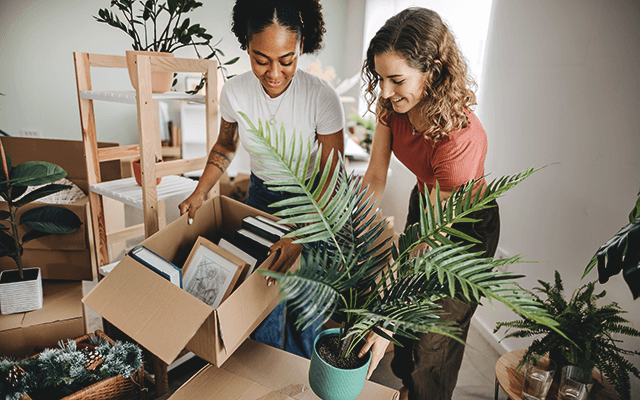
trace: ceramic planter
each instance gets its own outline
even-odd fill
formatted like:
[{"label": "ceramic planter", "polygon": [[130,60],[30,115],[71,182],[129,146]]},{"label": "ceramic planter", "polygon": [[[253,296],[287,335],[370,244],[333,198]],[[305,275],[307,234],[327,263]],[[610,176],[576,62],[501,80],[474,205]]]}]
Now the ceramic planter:
[{"label": "ceramic planter", "polygon": [[[136,183],[140,186],[142,186],[141,172],[141,168],[140,161],[139,159],[132,162],[132,167],[134,176]],[[157,179],[156,177],[156,185],[160,184],[161,182],[162,177],[158,177]]]},{"label": "ceramic planter", "polygon": [[42,308],[43,302],[43,298],[42,281],[40,268],[25,268],[23,271],[26,279],[22,281],[14,278],[19,277],[19,270],[7,270],[0,272],[0,312],[5,315],[26,312],[36,310]]},{"label": "ceramic planter", "polygon": [[[174,54],[170,53],[162,52],[136,51],[126,51],[126,58],[129,75],[132,86],[137,90],[136,77],[137,72],[135,63],[137,55],[147,55],[174,58]],[[170,90],[173,82],[173,73],[169,72],[151,71],[152,89],[152,93],[164,93]]]},{"label": "ceramic planter", "polygon": [[356,369],[342,369],[334,367],[326,362],[317,354],[316,344],[326,336],[338,335],[339,328],[324,330],[318,334],[314,342],[312,358],[310,363],[309,376],[310,385],[314,393],[323,400],[351,400],[356,399],[363,389],[371,359],[371,352],[367,354],[368,359],[365,365]]}]

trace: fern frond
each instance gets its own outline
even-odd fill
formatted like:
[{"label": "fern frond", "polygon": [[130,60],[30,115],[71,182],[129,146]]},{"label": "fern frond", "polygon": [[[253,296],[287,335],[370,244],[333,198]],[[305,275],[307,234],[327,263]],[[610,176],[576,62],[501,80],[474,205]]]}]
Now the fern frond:
[{"label": "fern frond", "polygon": [[[305,224],[304,228],[288,233],[285,237],[296,237],[295,243],[307,243],[331,238],[337,246],[337,233],[345,223],[356,206],[355,184],[339,176],[344,174],[345,168],[339,156],[338,166],[334,169],[330,179],[331,168],[323,168],[323,172],[320,176],[320,161],[315,162],[311,177],[307,180],[307,171],[311,156],[311,144],[309,140],[303,146],[296,146],[295,143],[304,142],[301,136],[285,147],[284,129],[279,135],[272,135],[268,125],[264,130],[261,121],[257,128],[244,113],[239,113],[249,123],[251,139],[257,144],[248,148],[255,158],[276,167],[274,171],[267,173],[274,179],[267,182],[271,189],[302,195],[295,198],[272,204],[273,207],[286,207],[284,210],[274,214],[283,218],[282,223]],[[332,155],[327,162],[327,167],[333,158]],[[288,207],[295,203],[297,207]],[[306,160],[302,164],[299,160]],[[323,195],[322,188],[326,189]]]}]

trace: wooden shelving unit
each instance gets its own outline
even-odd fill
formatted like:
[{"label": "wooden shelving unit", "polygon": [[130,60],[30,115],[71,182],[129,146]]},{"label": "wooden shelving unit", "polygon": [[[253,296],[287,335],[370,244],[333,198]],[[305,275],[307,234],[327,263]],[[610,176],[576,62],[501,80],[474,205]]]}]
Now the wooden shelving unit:
[{"label": "wooden shelving unit", "polygon": [[[204,103],[206,110],[206,143],[207,155],[216,140],[218,129],[218,97],[221,81],[218,77],[217,62],[213,60],[183,59],[138,55],[136,61],[137,91],[92,91],[91,72],[93,68],[127,68],[126,57],[75,52],[74,61],[82,132],[90,190],[89,196],[98,267],[110,264],[108,245],[112,242],[125,240],[129,236],[138,236],[143,231],[146,238],[160,230],[164,220],[164,200],[172,197],[191,193],[198,183],[180,175],[188,172],[204,169],[207,157],[156,162],[156,157],[171,152],[161,148],[159,133],[158,101],[163,100],[187,101]],[[116,102],[135,105],[137,110],[139,144],[98,149],[94,107],[94,101]],[[172,92],[153,95],[151,87],[151,71],[205,73],[207,80],[205,95],[190,95]],[[103,196],[143,210],[143,226],[130,227],[107,234]],[[102,183],[99,164],[106,161],[127,159],[140,158],[142,175],[142,186],[137,186],[133,177]],[[154,356],[153,365],[157,395],[168,391],[167,366]],[[156,186],[156,177],[162,177],[162,182]],[[219,190],[216,184],[211,194],[217,194]]]},{"label": "wooden shelving unit", "polygon": [[[218,129],[218,83],[217,62],[213,60],[186,59],[149,56],[137,56],[137,91],[92,91],[91,68],[127,68],[125,57],[76,52],[74,56],[78,96],[83,140],[85,147],[89,183],[91,187],[90,198],[94,233],[99,266],[109,264],[108,246],[101,195],[106,196],[144,210],[144,233],[147,238],[161,228],[158,201],[192,191],[196,185],[171,176],[205,168],[206,157],[157,162],[155,158],[163,153],[158,132],[158,116],[157,101],[170,100],[205,103],[207,118],[207,153],[215,141]],[[137,105],[139,145],[132,145],[98,149],[93,101],[103,101]],[[191,95],[173,92],[154,94],[151,90],[151,70],[160,71],[205,73],[207,77],[205,95]],[[108,185],[102,184],[98,166],[100,162],[124,159],[133,157],[141,158],[142,186],[138,188],[133,187],[131,178],[113,182]],[[163,177],[164,182],[156,187],[156,177]],[[127,192],[119,194],[115,186]]]}]

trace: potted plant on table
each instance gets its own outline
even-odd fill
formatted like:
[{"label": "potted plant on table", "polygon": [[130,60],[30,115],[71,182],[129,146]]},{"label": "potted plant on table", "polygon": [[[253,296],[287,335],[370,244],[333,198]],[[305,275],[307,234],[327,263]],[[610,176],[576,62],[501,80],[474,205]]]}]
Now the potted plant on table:
[{"label": "potted plant on table", "polygon": [[[476,241],[449,226],[454,223],[468,221],[470,212],[479,210],[533,173],[532,169],[496,180],[472,196],[474,181],[455,191],[445,203],[432,205],[428,199],[420,223],[407,228],[397,243],[389,246],[388,242],[372,245],[384,230],[385,222],[374,224],[374,206],[361,186],[359,178],[348,174],[341,162],[330,177],[330,168],[326,167],[320,177],[318,162],[310,179],[306,177],[311,147],[295,140],[287,145],[283,131],[271,132],[268,125],[259,124],[257,128],[244,116],[251,128],[252,138],[256,145],[249,149],[264,162],[278,167],[267,173],[275,179],[267,182],[274,189],[300,195],[272,205],[287,208],[276,215],[284,218],[281,223],[297,225],[289,235],[303,245],[303,267],[283,274],[260,270],[266,275],[276,279],[283,294],[282,301],[289,301],[289,308],[301,310],[297,323],[301,327],[309,325],[318,318],[331,319],[341,324],[334,334],[339,344],[334,359],[357,358],[357,348],[370,330],[394,342],[388,332],[413,338],[412,332],[434,332],[455,337],[458,331],[450,322],[439,319],[439,306],[434,302],[446,296],[479,302],[483,296],[492,301],[499,301],[517,313],[552,329],[557,325],[538,301],[515,282],[516,276],[499,268],[522,261],[519,256],[498,260],[466,252],[471,247],[452,241],[449,235]],[[312,389],[322,399],[351,399],[357,397],[363,387],[368,364],[352,371],[358,377],[343,379],[348,383],[342,389],[336,381],[322,382],[321,377],[334,376],[336,369],[320,360],[314,350],[309,377]],[[432,249],[414,257],[414,250],[425,243]]]},{"label": "potted plant on table", "polygon": [[[73,233],[81,227],[82,223],[75,213],[62,207],[48,205],[30,209],[22,214],[18,221],[17,212],[19,208],[43,197],[71,188],[71,186],[52,183],[65,177],[66,173],[62,168],[52,163],[37,161],[29,161],[16,166],[11,166],[11,158],[5,153],[0,141],[0,155],[2,162],[0,177],[0,196],[8,203],[8,211],[0,211],[0,257],[8,256],[16,262],[18,270],[5,270],[0,273],[0,310],[2,314],[10,314],[35,310],[42,307],[42,284],[40,268],[23,268],[22,258],[24,250],[23,245],[32,240],[49,235]],[[19,225],[24,225],[31,229],[20,237]],[[28,193],[27,189],[33,186],[42,186]]]},{"label": "potted plant on table", "polygon": [[[94,18],[99,22],[106,23],[126,33],[133,41],[133,50],[126,52],[129,74],[132,85],[136,88],[135,67],[135,57],[140,54],[173,57],[173,52],[181,48],[188,47],[193,48],[199,58],[210,59],[215,57],[224,76],[228,76],[225,66],[235,64],[239,56],[222,64],[220,55],[224,56],[221,50],[215,47],[219,43],[211,44],[212,37],[199,23],[192,23],[187,14],[203,6],[203,3],[192,0],[139,0],[140,10],[134,11],[135,0],[111,0],[111,7],[116,6],[123,16],[123,20],[107,8],[100,9]],[[153,93],[164,93],[176,84],[175,74],[168,72],[152,72]],[[204,85],[207,78],[203,75],[200,84],[187,93],[196,94]],[[209,54],[200,54],[202,48]]]},{"label": "potted plant on table", "polygon": [[630,383],[629,372],[640,379],[640,371],[623,356],[628,355],[640,355],[639,351],[627,350],[618,347],[619,340],[614,338],[614,334],[640,337],[640,331],[630,326],[628,321],[621,316],[625,313],[615,302],[601,307],[596,306],[597,301],[606,295],[605,290],[598,294],[594,293],[595,282],[586,283],[573,293],[569,301],[564,299],[564,286],[557,270],[553,284],[538,280],[541,287],[535,289],[538,293],[546,295],[546,300],[535,295],[537,301],[543,304],[549,314],[554,316],[559,325],[558,329],[563,335],[530,318],[509,322],[499,322],[496,327],[494,333],[503,327],[507,328],[506,338],[525,338],[537,336],[525,353],[523,360],[530,356],[540,357],[548,353],[550,358],[555,362],[559,371],[563,366],[574,365],[581,369],[584,378],[590,378],[592,371],[596,368],[610,380],[623,400],[630,400]]}]

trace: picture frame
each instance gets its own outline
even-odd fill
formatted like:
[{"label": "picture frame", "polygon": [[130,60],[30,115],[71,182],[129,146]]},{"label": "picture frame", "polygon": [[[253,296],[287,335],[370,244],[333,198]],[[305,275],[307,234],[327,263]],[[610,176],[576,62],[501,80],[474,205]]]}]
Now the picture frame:
[{"label": "picture frame", "polygon": [[231,294],[236,285],[240,281],[243,274],[247,272],[249,265],[236,256],[205,238],[200,236],[196,241],[183,268],[183,286],[184,290],[215,309]]}]

